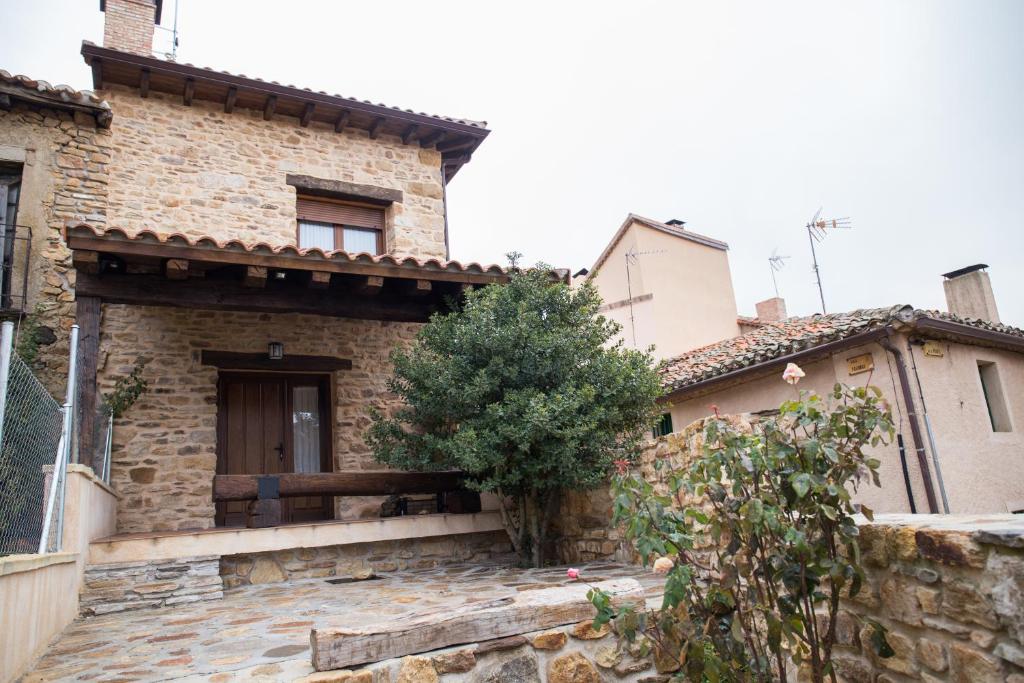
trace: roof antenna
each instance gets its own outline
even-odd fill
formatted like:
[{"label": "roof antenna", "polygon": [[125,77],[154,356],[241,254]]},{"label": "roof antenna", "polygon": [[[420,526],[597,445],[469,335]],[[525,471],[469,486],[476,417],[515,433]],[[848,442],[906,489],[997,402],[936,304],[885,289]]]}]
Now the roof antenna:
[{"label": "roof antenna", "polygon": [[629,304],[630,322],[633,341],[633,347],[637,348],[636,328],[631,287],[631,274],[630,267],[631,263],[638,265],[638,257],[662,253],[666,250],[657,250],[638,252],[631,249],[625,255],[627,282],[627,300]]},{"label": "roof antenna", "polygon": [[852,225],[848,217],[832,219],[823,219],[819,217],[823,208],[819,207],[811,222],[807,223],[806,227],[812,252],[813,268],[816,277],[822,308],[822,314],[827,313],[824,297],[819,267],[816,256],[815,243],[824,240],[828,230],[839,229],[851,229]]},{"label": "roof antenna", "polygon": [[172,38],[171,51],[164,53],[166,58],[170,61],[176,61],[177,52],[179,44],[178,19],[180,0],[175,0],[173,28],[169,29],[162,26],[157,25],[156,28],[162,30],[171,32]]},{"label": "roof antenna", "polygon": [[782,270],[785,265],[785,260],[791,258],[790,256],[777,255],[777,247],[772,253],[768,260],[770,265],[770,270],[776,298],[780,297],[776,279],[776,273]]}]

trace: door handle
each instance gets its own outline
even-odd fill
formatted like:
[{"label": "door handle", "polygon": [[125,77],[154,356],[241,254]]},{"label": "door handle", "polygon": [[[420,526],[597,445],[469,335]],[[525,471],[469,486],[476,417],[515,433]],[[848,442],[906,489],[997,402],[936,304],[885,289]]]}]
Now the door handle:
[{"label": "door handle", "polygon": [[273,449],[278,453],[280,462],[284,462],[284,452],[285,450],[283,442]]}]

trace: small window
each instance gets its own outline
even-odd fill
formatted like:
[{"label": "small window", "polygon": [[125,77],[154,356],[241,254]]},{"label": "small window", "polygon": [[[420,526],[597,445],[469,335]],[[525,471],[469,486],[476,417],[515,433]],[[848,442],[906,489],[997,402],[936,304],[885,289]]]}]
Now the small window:
[{"label": "small window", "polygon": [[993,432],[1012,432],[1009,413],[1005,398],[996,363],[984,361],[978,361],[978,366],[982,389],[991,425]]},{"label": "small window", "polygon": [[298,245],[303,249],[318,248],[326,252],[340,250],[352,253],[366,253],[378,255],[384,252],[384,207],[299,197],[297,201]]},{"label": "small window", "polygon": [[652,431],[653,438],[656,438],[670,434],[673,432],[672,418],[670,413],[663,413]]}]

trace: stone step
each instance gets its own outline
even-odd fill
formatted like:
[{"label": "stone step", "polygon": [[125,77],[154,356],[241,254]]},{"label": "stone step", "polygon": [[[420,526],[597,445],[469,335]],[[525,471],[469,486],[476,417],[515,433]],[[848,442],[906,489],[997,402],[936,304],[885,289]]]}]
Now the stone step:
[{"label": "stone step", "polygon": [[220,556],[213,555],[161,560],[128,562],[91,565],[86,568],[80,598],[80,612],[84,617],[132,610],[169,606],[178,604],[221,599],[223,595],[223,585],[220,573]]}]

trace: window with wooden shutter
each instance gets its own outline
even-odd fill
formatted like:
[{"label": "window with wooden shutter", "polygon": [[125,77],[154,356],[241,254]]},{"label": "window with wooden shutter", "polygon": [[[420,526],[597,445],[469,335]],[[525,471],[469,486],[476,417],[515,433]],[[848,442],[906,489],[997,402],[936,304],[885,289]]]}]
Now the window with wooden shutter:
[{"label": "window with wooden shutter", "polygon": [[385,219],[383,207],[304,197],[297,197],[298,241],[300,248],[319,248],[325,251],[342,250],[354,253],[364,252],[376,255],[384,252],[384,233]]}]

